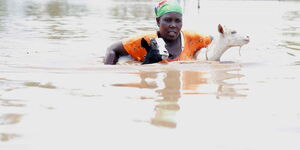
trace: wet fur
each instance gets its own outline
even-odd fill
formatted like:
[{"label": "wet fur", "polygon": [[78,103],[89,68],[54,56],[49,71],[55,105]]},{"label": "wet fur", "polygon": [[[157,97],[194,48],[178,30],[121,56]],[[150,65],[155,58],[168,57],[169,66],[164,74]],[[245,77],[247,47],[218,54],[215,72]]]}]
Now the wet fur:
[{"label": "wet fur", "polygon": [[142,61],[142,65],[147,64],[157,63],[167,58],[168,58],[169,55],[167,50],[164,47],[164,49],[160,51],[159,48],[162,48],[158,46],[165,46],[163,45],[158,45],[157,41],[155,39],[151,39],[150,41],[150,45],[144,38],[141,41],[141,43],[142,47],[146,49],[147,53],[143,62]]},{"label": "wet fur", "polygon": [[198,51],[195,56],[196,56],[197,60],[220,61],[220,59],[222,56],[229,48],[234,47],[241,47],[246,44],[249,43],[249,36],[240,34],[236,31],[232,29],[226,27],[219,24],[218,27],[219,36],[214,39],[208,47],[208,48]]}]

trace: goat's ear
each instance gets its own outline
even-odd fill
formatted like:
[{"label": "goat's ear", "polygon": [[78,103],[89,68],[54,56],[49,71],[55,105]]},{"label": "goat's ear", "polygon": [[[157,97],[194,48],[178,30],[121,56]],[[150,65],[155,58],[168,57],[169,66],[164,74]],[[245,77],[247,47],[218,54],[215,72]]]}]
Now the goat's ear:
[{"label": "goat's ear", "polygon": [[141,42],[141,46],[146,49],[147,52],[149,48],[150,50],[150,47],[147,41],[143,38],[142,38]]},{"label": "goat's ear", "polygon": [[219,23],[218,28],[219,33],[224,34],[224,32],[223,28],[221,24],[220,25]]}]

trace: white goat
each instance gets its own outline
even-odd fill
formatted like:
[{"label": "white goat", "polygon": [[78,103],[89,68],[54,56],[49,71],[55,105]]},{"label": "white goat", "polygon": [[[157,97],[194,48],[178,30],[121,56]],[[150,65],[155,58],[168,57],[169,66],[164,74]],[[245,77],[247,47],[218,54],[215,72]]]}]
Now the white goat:
[{"label": "white goat", "polygon": [[219,37],[214,38],[209,46],[205,49],[203,49],[197,52],[196,55],[195,54],[197,60],[203,60],[216,61],[220,61],[221,56],[230,48],[233,47],[241,47],[246,44],[250,42],[249,36],[238,34],[237,31],[231,29],[226,27],[219,24],[218,27]]}]

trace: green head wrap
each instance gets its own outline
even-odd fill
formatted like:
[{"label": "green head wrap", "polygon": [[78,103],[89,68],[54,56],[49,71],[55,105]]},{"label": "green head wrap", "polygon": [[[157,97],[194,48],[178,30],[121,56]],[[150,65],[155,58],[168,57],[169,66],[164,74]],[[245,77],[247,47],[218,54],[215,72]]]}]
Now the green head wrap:
[{"label": "green head wrap", "polygon": [[157,18],[161,17],[162,16],[167,13],[172,12],[176,12],[180,14],[182,14],[182,9],[180,5],[179,5],[177,1],[173,0],[163,0],[159,2],[155,8],[155,13]]}]

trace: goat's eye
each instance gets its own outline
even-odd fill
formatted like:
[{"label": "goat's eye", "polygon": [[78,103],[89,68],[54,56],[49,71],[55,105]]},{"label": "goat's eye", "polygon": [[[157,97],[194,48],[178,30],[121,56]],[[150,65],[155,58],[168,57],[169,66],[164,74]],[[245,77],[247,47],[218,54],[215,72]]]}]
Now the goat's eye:
[{"label": "goat's eye", "polygon": [[236,31],[232,31],[231,34],[236,34],[237,32]]}]

